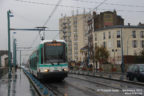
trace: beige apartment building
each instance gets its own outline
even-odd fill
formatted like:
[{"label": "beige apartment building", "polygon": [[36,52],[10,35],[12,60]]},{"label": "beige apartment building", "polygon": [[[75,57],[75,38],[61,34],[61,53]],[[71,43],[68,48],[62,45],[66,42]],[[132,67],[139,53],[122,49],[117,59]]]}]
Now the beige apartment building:
[{"label": "beige apartment building", "polygon": [[93,38],[94,46],[98,45],[99,46],[103,45],[104,46],[107,48],[110,54],[109,62],[117,64],[121,64],[122,48],[121,48],[123,44],[123,54],[124,56],[131,55],[132,55],[132,56],[137,54],[138,55],[140,51],[144,48],[144,26],[129,26],[131,25],[125,26],[118,25],[116,26],[107,27],[105,28],[99,29],[94,32],[93,33]]},{"label": "beige apartment building", "polygon": [[67,17],[66,16],[62,17],[59,21],[59,29],[61,30],[59,34],[60,38],[61,39],[65,40],[68,46],[68,60],[71,61],[81,61],[82,58],[81,57],[80,49],[87,45],[88,41],[88,27],[87,22],[89,17],[90,19],[91,15],[89,14],[77,14],[79,15],[75,15]]}]

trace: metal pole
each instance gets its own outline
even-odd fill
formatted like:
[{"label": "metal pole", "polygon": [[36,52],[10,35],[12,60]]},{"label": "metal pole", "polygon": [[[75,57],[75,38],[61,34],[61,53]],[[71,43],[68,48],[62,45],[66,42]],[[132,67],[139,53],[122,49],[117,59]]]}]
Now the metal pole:
[{"label": "metal pole", "polygon": [[[17,66],[17,52],[16,41],[15,42],[15,63]],[[16,70],[16,65],[15,67],[15,72]]]},{"label": "metal pole", "polygon": [[11,14],[10,9],[8,12],[7,10],[7,14],[8,24],[8,62],[9,68],[8,77],[11,78],[11,51],[10,38],[10,12]]},{"label": "metal pole", "polygon": [[16,71],[16,39],[14,39],[14,67]]},{"label": "metal pole", "polygon": [[124,63],[123,50],[123,37],[122,30],[122,26],[121,28],[121,55],[122,59],[121,64],[121,70],[123,74],[124,72],[124,67],[125,69]]},{"label": "metal pole", "polygon": [[15,49],[14,38],[13,39],[13,59],[12,57],[13,61],[12,66],[13,66],[12,68],[12,72],[15,70],[13,70],[15,63],[14,65],[15,61],[14,63],[15,59],[14,61],[15,57],[15,51],[14,53]]},{"label": "metal pole", "polygon": [[90,47],[89,49],[90,45],[89,47],[90,42],[89,44],[89,38],[91,37],[88,37],[88,55],[87,66],[89,63],[90,55],[89,57],[90,53]]},{"label": "metal pole", "polygon": [[20,69],[21,67],[21,49],[20,51]]},{"label": "metal pole", "polygon": [[129,38],[128,36],[127,45],[127,57],[128,55],[128,42]]},{"label": "metal pole", "polygon": [[114,65],[115,63],[115,48],[114,50]]}]

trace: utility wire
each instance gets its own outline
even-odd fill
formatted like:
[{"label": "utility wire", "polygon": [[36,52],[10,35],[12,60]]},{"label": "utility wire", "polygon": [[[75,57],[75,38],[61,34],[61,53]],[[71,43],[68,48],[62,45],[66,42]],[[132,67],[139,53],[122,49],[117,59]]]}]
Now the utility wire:
[{"label": "utility wire", "polygon": [[36,36],[30,45],[29,44],[30,47],[34,45],[35,43],[35,42],[39,36],[39,34],[37,35]]},{"label": "utility wire", "polygon": [[[54,4],[42,3],[38,2],[34,2],[21,0],[16,0],[16,1],[28,3],[40,5],[54,6],[56,5]],[[87,7],[77,7],[73,6],[61,5],[60,4],[56,6],[71,8],[84,9],[88,9],[92,10],[93,9],[89,7],[85,8]],[[116,8],[117,11],[130,12],[136,12],[143,13],[144,11],[130,10],[122,10],[118,9],[118,11]],[[99,8],[99,9],[96,10],[114,10],[114,9],[110,9]],[[129,5],[129,6],[134,7],[133,5]],[[138,6],[140,7],[144,7],[144,6]],[[121,5],[122,6],[121,4],[117,4],[117,5]],[[104,2],[103,4],[105,4]],[[100,3],[100,2],[99,1],[99,3]],[[102,2],[101,1],[101,3],[102,3]],[[116,5],[116,4],[115,3],[115,5]]]},{"label": "utility wire", "polygon": [[[144,6],[134,5],[123,4],[113,3],[104,3],[102,4],[109,5],[114,5],[115,7],[115,5],[119,6],[132,7],[144,7]],[[93,4],[98,3],[102,3],[100,2],[87,1],[79,0],[74,0],[72,1],[77,1],[85,3],[89,3]]]},{"label": "utility wire", "polygon": [[[102,2],[97,6],[88,12],[88,13],[92,13],[90,12],[93,11],[96,9],[97,11],[97,8],[101,6],[103,3],[107,1],[108,0],[105,0]],[[83,18],[79,18],[79,20],[84,18],[82,17]],[[60,33],[56,34],[55,38],[58,34],[59,34]],[[78,21],[78,20],[77,19],[77,21]]]},{"label": "utility wire", "polygon": [[[15,0],[17,1],[29,3],[35,4],[48,5],[55,6],[48,18],[43,25],[43,27],[46,26],[46,25],[49,21],[56,10],[62,0],[59,0],[56,5],[54,4],[48,4],[36,2],[27,1],[21,0]],[[40,33],[42,32],[40,30],[39,33],[30,45],[30,46],[33,45],[38,37],[39,35],[41,39]],[[50,30],[45,30],[48,31]],[[54,31],[56,30],[51,30]]]},{"label": "utility wire", "polygon": [[63,0],[59,0],[55,6],[53,10],[46,21],[43,26],[46,26],[49,21],[54,13],[58,7],[58,6],[61,2]]},{"label": "utility wire", "polygon": [[[16,1],[28,3],[40,5],[44,5],[51,6],[55,6],[56,4],[45,3],[37,2],[28,1],[22,0],[16,0]],[[56,6],[64,7],[75,8],[80,9],[84,9],[86,7],[77,7],[65,5],[59,4]],[[91,8],[86,8],[89,9],[93,9]]]},{"label": "utility wire", "polygon": [[[112,9],[101,9],[103,8],[99,9],[97,8],[103,4],[112,5],[126,6],[129,7],[144,7],[144,6],[136,6],[132,5],[120,4],[109,3],[105,3],[106,0],[105,0],[102,2],[98,2],[86,1],[78,0],[74,0],[72,1],[77,1],[89,3],[101,3],[99,5],[92,10],[91,9],[93,8],[87,8],[91,10],[89,13],[94,10],[96,9],[97,10],[114,10]],[[79,9],[83,9],[86,7],[79,7],[69,6],[57,4],[61,1],[59,0],[59,1],[56,5],[54,4],[42,3],[38,2],[34,2],[22,0],[15,0],[18,1],[28,3],[36,4],[41,5],[55,6],[56,7],[58,6],[63,7],[75,8]],[[130,12],[144,12],[144,11],[140,11],[128,10],[119,10],[119,9],[116,11]],[[47,20],[44,24],[45,26],[51,17],[50,15],[48,20],[47,18]],[[53,15],[54,11],[53,13],[53,10],[51,14]],[[55,8],[54,8],[55,11],[57,9]],[[35,40],[36,39],[32,40],[35,41]]]},{"label": "utility wire", "polygon": [[46,21],[43,26],[45,26],[49,21],[56,10],[58,6],[62,0],[59,0],[55,6],[53,10]]},{"label": "utility wire", "polygon": [[97,11],[97,8],[104,4],[107,0],[105,0],[102,2],[92,10],[90,11],[94,11],[96,9]]}]

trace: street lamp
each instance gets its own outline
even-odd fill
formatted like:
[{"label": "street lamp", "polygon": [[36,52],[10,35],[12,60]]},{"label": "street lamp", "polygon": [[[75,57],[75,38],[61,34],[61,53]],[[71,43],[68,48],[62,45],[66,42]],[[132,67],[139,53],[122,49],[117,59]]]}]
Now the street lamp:
[{"label": "street lamp", "polygon": [[7,12],[8,27],[8,62],[9,68],[8,77],[11,78],[11,66],[12,68],[11,63],[11,50],[10,37],[10,17],[14,17],[13,16],[10,10],[8,11]]}]

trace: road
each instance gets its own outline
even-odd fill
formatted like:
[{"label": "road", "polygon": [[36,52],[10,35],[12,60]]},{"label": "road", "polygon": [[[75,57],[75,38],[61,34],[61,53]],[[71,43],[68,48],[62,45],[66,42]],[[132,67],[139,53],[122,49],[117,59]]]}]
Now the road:
[{"label": "road", "polygon": [[86,76],[80,75],[69,74],[69,75],[64,81],[60,82],[52,82],[45,84],[46,86],[52,90],[53,90],[54,93],[59,96],[143,96],[144,94],[144,87],[139,85],[130,84],[123,82],[116,81],[110,80],[99,78]]}]

